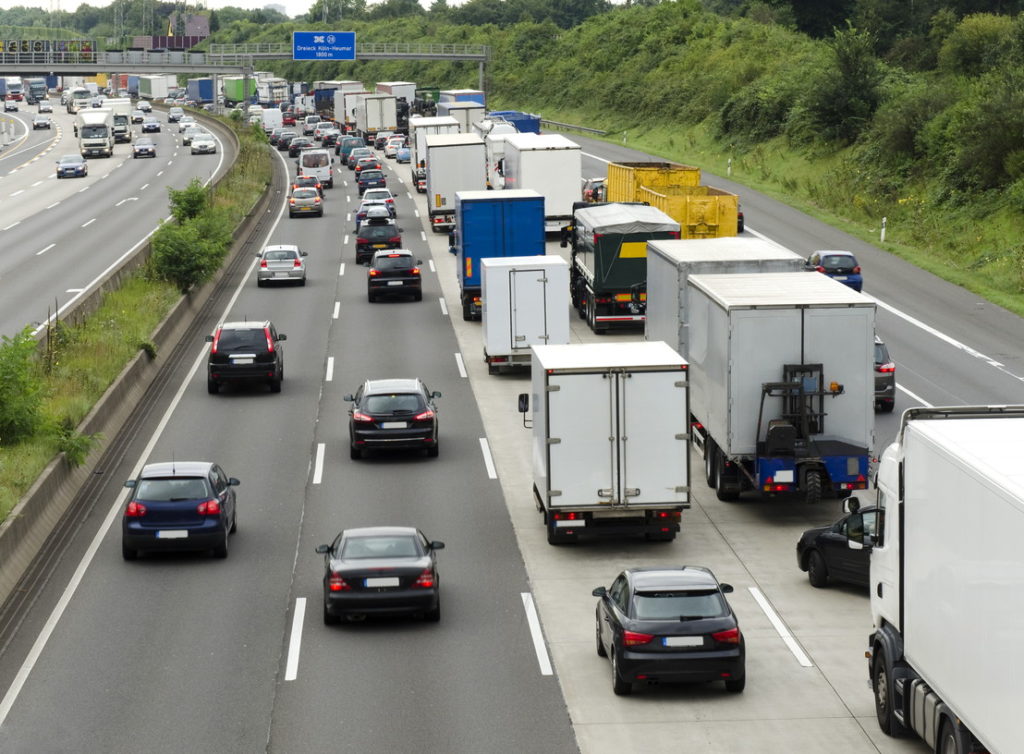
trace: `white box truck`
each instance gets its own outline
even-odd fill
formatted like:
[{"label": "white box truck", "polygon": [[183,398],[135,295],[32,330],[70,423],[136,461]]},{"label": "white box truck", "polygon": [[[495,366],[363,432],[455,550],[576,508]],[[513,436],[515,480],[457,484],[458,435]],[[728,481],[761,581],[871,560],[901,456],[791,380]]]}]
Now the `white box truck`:
[{"label": "white box truck", "polygon": [[620,343],[533,346],[531,395],[519,395],[519,410],[525,414],[532,407],[533,490],[538,510],[543,514],[549,544],[572,542],[582,535],[619,534],[645,534],[648,540],[671,541],[679,530],[682,510],[690,507],[687,363],[667,344],[652,342],[624,342]]},{"label": "white box truck", "polygon": [[148,75],[139,77],[139,96],[143,99],[154,100],[166,98],[169,90],[166,75]]},{"label": "white box truck", "polygon": [[450,134],[433,134],[425,137],[426,157],[426,186],[429,221],[433,232],[447,232],[455,226],[456,191],[486,190],[486,171],[483,139],[475,135],[454,133]]},{"label": "white box truck", "polygon": [[334,120],[344,127],[345,132],[349,133],[354,130],[356,119],[355,111],[362,103],[365,98],[370,92],[362,90],[346,90],[340,89],[334,91],[333,96],[334,102],[333,106]]},{"label": "white box truck", "polygon": [[134,108],[130,98],[114,98],[103,101],[104,108],[111,110],[113,118],[113,130],[115,142],[125,142],[130,143],[133,138],[133,134],[130,121],[131,113]]},{"label": "white box truck", "polygon": [[804,270],[804,258],[768,240],[754,237],[725,237],[711,239],[653,240],[647,242],[647,267],[645,339],[665,341],[673,346],[684,358],[688,358],[687,334],[688,330],[687,295],[689,275],[776,272],[794,272]]},{"label": "white box truck", "polygon": [[461,133],[474,133],[473,124],[485,118],[485,107],[477,102],[440,102],[437,106],[437,113],[439,117],[447,116],[454,117],[459,123]]},{"label": "white box truck", "polygon": [[79,149],[82,156],[86,158],[95,156],[112,157],[115,140],[113,129],[113,115],[111,110],[104,108],[90,108],[81,110],[76,114],[76,121]]},{"label": "white box truck", "polygon": [[482,259],[482,323],[485,359],[490,375],[505,369],[530,366],[532,359],[531,347],[535,345],[568,345],[570,338],[569,313],[569,267],[567,261],[558,256],[520,256]]},{"label": "white box truck", "polygon": [[393,132],[397,130],[397,102],[395,96],[380,94],[370,94],[364,98],[361,106],[355,108],[357,134],[363,138],[368,145],[372,145],[377,133],[383,131],[389,131]]},{"label": "white box truck", "polygon": [[268,132],[274,129],[283,127],[283,121],[284,113],[278,108],[270,107],[268,108],[263,108],[261,114],[261,120],[264,130]]},{"label": "white box truck", "polygon": [[[499,124],[483,137],[485,144],[485,156],[487,167],[487,183],[489,188],[499,190],[505,188],[503,171],[505,148],[505,140],[510,133],[516,133],[513,127],[508,124]],[[506,131],[506,127],[513,130]]]},{"label": "white box truck", "polygon": [[574,202],[579,201],[581,178],[581,149],[579,145],[559,134],[543,135],[528,133],[519,133],[506,136],[503,165],[504,189],[533,189],[545,196],[545,229],[548,234],[558,232],[572,221]]},{"label": "white box truck", "polygon": [[403,99],[410,105],[414,102],[417,84],[413,82],[403,81],[386,81],[377,83],[375,88],[377,93],[390,95],[399,99]]},{"label": "white box truck", "polygon": [[844,494],[867,487],[871,453],[874,443],[874,301],[823,275],[803,271],[753,274],[690,275],[688,281],[688,351],[694,443],[704,451],[706,480],[721,500],[734,500],[746,489],[763,494],[802,493],[810,504],[817,502],[827,493]]},{"label": "white box truck", "polygon": [[458,121],[446,115],[445,117],[414,117],[409,119],[411,161],[413,181],[417,191],[423,194],[426,190],[426,136],[433,134],[455,134],[459,133]]},{"label": "white box truck", "polygon": [[852,549],[870,549],[870,600],[874,630],[869,639],[868,663],[878,722],[883,732],[894,736],[913,731],[928,744],[929,750],[949,754],[1017,754],[1024,745],[1024,724],[1019,716],[1022,698],[1020,670],[1024,668],[1024,547],[1024,406],[963,406],[950,408],[913,408],[904,413],[898,438],[882,453],[877,472],[875,509],[862,509],[855,497],[848,500],[847,536]]}]

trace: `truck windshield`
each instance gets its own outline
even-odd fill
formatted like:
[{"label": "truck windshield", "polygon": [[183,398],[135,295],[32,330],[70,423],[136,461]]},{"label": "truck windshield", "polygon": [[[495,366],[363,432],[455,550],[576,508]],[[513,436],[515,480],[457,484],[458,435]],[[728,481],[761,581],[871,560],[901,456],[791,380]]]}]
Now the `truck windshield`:
[{"label": "truck windshield", "polygon": [[115,114],[113,117],[114,123],[118,125],[128,125],[128,116],[121,114]]},{"label": "truck windshield", "polygon": [[92,96],[88,90],[74,90],[71,95],[73,99],[78,100],[89,100]]},{"label": "truck windshield", "polygon": [[104,125],[85,125],[80,130],[81,136],[83,139],[94,138],[105,138],[107,135],[107,127]]}]

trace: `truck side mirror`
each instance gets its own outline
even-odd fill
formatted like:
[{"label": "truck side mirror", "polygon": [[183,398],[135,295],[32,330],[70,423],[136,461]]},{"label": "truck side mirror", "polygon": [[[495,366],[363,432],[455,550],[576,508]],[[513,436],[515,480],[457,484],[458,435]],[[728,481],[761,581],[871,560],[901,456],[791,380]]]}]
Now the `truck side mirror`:
[{"label": "truck side mirror", "polygon": [[561,228],[560,245],[561,248],[565,248],[569,246],[569,241],[572,230],[572,226],[565,226]]},{"label": "truck side mirror", "polygon": [[529,394],[523,393],[518,395],[518,411],[524,414],[528,412],[529,408]]}]

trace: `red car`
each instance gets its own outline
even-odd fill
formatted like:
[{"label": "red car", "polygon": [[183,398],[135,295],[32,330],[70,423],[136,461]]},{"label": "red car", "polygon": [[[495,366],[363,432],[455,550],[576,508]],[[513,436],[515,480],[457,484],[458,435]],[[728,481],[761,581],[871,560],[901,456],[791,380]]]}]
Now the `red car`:
[{"label": "red car", "polygon": [[282,116],[282,125],[295,125],[296,121],[295,116],[292,112],[284,112]]}]

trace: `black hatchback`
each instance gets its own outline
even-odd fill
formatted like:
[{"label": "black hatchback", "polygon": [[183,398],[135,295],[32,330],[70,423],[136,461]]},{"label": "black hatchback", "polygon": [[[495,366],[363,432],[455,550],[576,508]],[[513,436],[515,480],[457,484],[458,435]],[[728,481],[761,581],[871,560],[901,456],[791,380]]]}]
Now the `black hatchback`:
[{"label": "black hatchback", "polygon": [[393,220],[369,220],[360,224],[360,227],[356,235],[356,264],[363,264],[369,261],[378,250],[399,249],[402,243],[401,230]]},{"label": "black hatchback", "polygon": [[350,410],[350,457],[355,460],[363,457],[364,451],[371,449],[422,449],[431,457],[437,457],[439,453],[437,408],[434,401],[442,395],[436,391],[429,391],[421,379],[383,379],[366,381],[354,395],[346,395],[343,399],[353,404]]},{"label": "black hatchback", "polygon": [[232,383],[263,383],[268,385],[271,392],[280,393],[284,372],[283,348],[280,343],[288,337],[277,331],[273,323],[267,321],[227,322],[217,327],[214,334],[206,336],[206,341],[212,343],[208,358],[208,393],[217,394],[222,385]]},{"label": "black hatchback", "polygon": [[609,588],[601,586],[592,591],[599,599],[596,610],[596,650],[599,657],[610,657],[613,692],[618,695],[630,695],[636,682],[701,682],[724,681],[727,691],[741,693],[745,686],[745,643],[735,615],[724,594],[734,591],[731,585],[719,582],[709,569],[696,566],[635,568],[622,571]]},{"label": "black hatchback", "polygon": [[410,251],[402,249],[376,251],[371,259],[368,271],[368,302],[374,302],[381,296],[411,296],[417,301],[422,300],[422,280],[420,266],[422,261],[414,257]]}]

